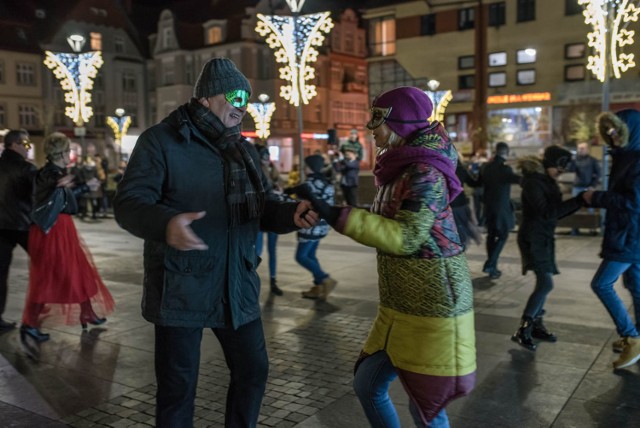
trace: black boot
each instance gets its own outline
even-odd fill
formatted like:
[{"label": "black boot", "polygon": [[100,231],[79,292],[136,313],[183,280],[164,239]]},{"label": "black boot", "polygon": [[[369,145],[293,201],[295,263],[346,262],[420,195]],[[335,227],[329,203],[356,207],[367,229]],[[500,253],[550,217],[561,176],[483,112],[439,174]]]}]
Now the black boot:
[{"label": "black boot", "polygon": [[537,346],[532,339],[533,319],[529,317],[523,317],[519,329],[515,332],[511,338],[512,341],[517,343],[527,349],[531,351],[535,351]]},{"label": "black boot", "polygon": [[533,320],[533,329],[531,334],[533,338],[539,339],[544,341],[553,342],[557,342],[557,336],[551,332],[550,333],[543,323],[543,316],[545,312],[543,309],[538,316]]},{"label": "black boot", "polygon": [[281,296],[283,295],[283,291],[277,286],[276,278],[270,278],[270,292],[277,296]]}]

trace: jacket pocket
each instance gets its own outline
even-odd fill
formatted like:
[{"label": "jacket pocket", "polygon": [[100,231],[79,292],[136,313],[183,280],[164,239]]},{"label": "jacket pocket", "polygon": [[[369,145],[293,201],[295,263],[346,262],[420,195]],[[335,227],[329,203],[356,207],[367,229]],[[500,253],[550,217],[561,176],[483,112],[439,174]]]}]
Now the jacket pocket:
[{"label": "jacket pocket", "polygon": [[178,255],[169,253],[165,256],[164,263],[165,270],[162,301],[162,309],[181,310],[192,312],[210,311],[213,305],[214,285],[213,274],[216,260],[210,255]]},{"label": "jacket pocket", "polygon": [[247,285],[242,294],[243,307],[248,308],[254,305],[259,305],[260,279],[256,270],[257,266],[257,255],[245,255],[243,257],[245,272],[243,272],[243,282]]}]

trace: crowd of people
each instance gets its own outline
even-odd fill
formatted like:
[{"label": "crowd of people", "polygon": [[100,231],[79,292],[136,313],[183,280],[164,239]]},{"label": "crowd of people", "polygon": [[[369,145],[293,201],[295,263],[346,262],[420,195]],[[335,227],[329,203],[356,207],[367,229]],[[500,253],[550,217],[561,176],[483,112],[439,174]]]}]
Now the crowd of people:
[{"label": "crowd of people", "polygon": [[[193,422],[203,330],[210,329],[219,342],[230,372],[225,417],[225,427],[256,427],[268,375],[269,362],[261,317],[259,267],[266,233],[270,293],[279,297],[285,293],[276,280],[278,234],[297,232],[296,262],[310,274],[309,289],[300,291],[303,298],[325,301],[338,284],[319,260],[319,244],[331,229],[377,251],[379,303],[376,317],[355,364],[353,387],[371,427],[400,427],[399,415],[389,397],[389,385],[398,377],[409,399],[411,415],[417,427],[449,427],[446,406],[454,399],[472,392],[477,378],[473,294],[466,254],[467,245],[486,243],[486,260],[481,270],[494,282],[502,277],[498,259],[516,222],[511,186],[521,186],[521,219],[516,236],[524,274],[532,270],[536,280],[511,340],[529,351],[535,351],[540,341],[555,342],[560,339],[542,322],[557,270],[555,255],[555,232],[558,220],[580,209],[606,208],[601,262],[590,285],[609,313],[621,338],[614,343],[616,370],[640,361],[640,181],[640,111],[604,112],[598,119],[598,129],[612,156],[609,187],[598,189],[602,172],[584,144],[578,145],[576,156],[560,146],[548,146],[540,156],[520,157],[513,168],[509,144],[497,142],[490,157],[480,151],[468,163],[460,158],[443,124],[430,120],[434,106],[424,91],[411,87],[394,88],[375,96],[366,128],[371,132],[376,152],[373,174],[377,193],[368,210],[358,202],[359,171],[364,149],[355,128],[341,146],[309,155],[284,180],[270,156],[268,142],[253,144],[239,132],[252,90],[248,79],[229,58],[213,58],[203,66],[194,88],[193,97],[140,136],[128,164],[120,164],[112,177],[118,184],[112,207],[118,225],[145,241],[142,316],[155,326],[156,427],[191,427]],[[70,141],[64,134],[52,133],[43,140],[47,162],[40,170],[26,159],[31,145],[27,131],[17,130],[6,133],[0,164],[0,333],[14,329],[16,324],[3,318],[13,249],[19,245],[30,255],[30,280],[20,328],[22,345],[37,355],[36,345],[50,338],[41,328],[57,321],[69,324],[101,325],[116,306],[76,228],[72,216],[105,216],[109,205],[107,194],[108,161],[97,154],[71,166]],[[620,276],[633,298],[635,324],[613,288]],[[573,196],[564,199],[557,180],[563,172],[575,172]],[[344,202],[337,203],[338,190]]]}]

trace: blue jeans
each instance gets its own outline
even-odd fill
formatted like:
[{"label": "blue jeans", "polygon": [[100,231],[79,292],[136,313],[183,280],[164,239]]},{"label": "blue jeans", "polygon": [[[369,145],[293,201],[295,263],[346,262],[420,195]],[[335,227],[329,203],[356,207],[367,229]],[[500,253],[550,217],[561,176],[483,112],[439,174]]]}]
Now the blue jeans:
[{"label": "blue jeans", "polygon": [[[622,337],[637,337],[640,329],[640,264],[636,263],[629,263],[613,261],[604,259],[600,265],[591,283],[591,287],[608,311],[616,326],[617,333]],[[633,323],[629,315],[625,306],[614,289],[614,285],[620,276],[623,275],[623,283],[632,295],[636,324]]]},{"label": "blue jeans", "polygon": [[295,257],[297,262],[306,269],[312,273],[313,277],[313,281],[316,286],[329,276],[329,275],[322,270],[316,255],[320,240],[310,240],[312,241],[298,242],[297,250]]},{"label": "blue jeans", "polygon": [[[156,427],[161,428],[193,428],[194,403],[198,378],[200,358],[200,344],[202,337],[202,328],[166,327],[155,324],[155,367],[157,384],[156,405]],[[256,427],[268,375],[268,361],[262,324],[259,319],[235,329],[229,328],[216,328],[212,330],[221,344],[230,373],[230,382],[227,393],[225,417],[225,428]]]},{"label": "blue jeans", "polygon": [[[358,366],[353,383],[355,392],[359,399],[368,420],[372,428],[401,428],[400,421],[395,407],[388,394],[390,384],[397,377],[397,373],[391,363],[386,351],[380,351],[365,358]],[[414,403],[410,401],[410,411],[417,428],[449,428],[449,420],[444,408],[428,424],[424,424]]]},{"label": "blue jeans", "polygon": [[277,268],[277,258],[276,247],[278,236],[275,232],[265,232],[259,231],[256,242],[256,253],[259,258],[262,254],[263,246],[263,234],[266,233],[267,235],[267,242],[269,261],[269,268],[270,278],[276,278]]}]

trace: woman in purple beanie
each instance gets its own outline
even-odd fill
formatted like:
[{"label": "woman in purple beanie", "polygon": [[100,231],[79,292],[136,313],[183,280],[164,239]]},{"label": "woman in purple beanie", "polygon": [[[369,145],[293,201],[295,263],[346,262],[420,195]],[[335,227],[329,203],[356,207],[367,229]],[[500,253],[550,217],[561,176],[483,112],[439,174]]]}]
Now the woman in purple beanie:
[{"label": "woman in purple beanie", "polygon": [[302,189],[295,189],[298,195],[312,201],[316,210],[339,232],[363,244],[377,249],[378,284],[380,301],[377,315],[356,365],[354,388],[372,427],[401,427],[398,415],[388,393],[391,382],[399,377],[409,398],[411,414],[417,427],[450,427],[445,408],[450,401],[471,391],[475,383],[476,361],[472,285],[463,246],[457,231],[450,203],[462,189],[456,174],[457,153],[442,124],[429,121],[433,108],[431,101],[423,90],[413,87],[400,87],[381,94],[374,100],[367,128],[372,131],[378,151],[374,172],[377,192],[370,212],[360,208],[331,206]]}]

